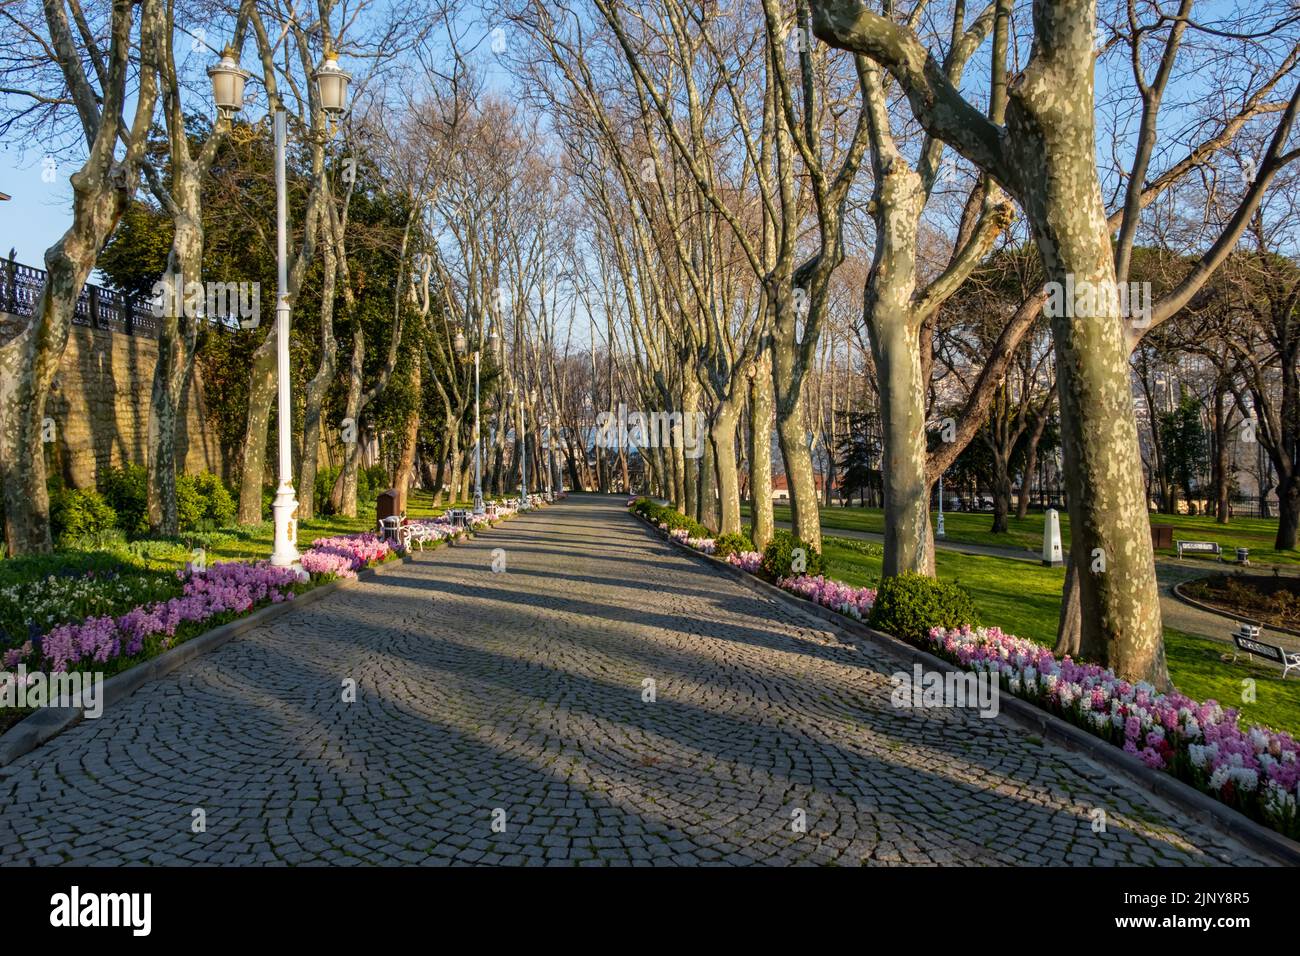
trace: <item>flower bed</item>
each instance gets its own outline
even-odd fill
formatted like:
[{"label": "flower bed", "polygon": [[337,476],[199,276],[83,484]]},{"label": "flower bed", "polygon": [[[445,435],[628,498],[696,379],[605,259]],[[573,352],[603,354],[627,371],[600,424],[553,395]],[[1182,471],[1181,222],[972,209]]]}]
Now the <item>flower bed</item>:
[{"label": "flower bed", "polygon": [[753,551],[743,551],[729,555],[726,560],[730,564],[752,574],[757,574],[761,566],[762,556],[761,552]]},{"label": "flower bed", "polygon": [[204,571],[181,571],[176,573],[183,583],[181,596],[136,607],[121,616],[92,616],[81,622],[61,624],[35,640],[7,652],[3,664],[10,669],[22,662],[30,667],[59,672],[80,666],[106,665],[120,658],[131,658],[143,652],[148,639],[158,637],[160,650],[170,646],[183,624],[206,624],[223,615],[240,615],[263,603],[278,603],[292,598],[299,578],[293,569],[228,561],[212,565]]},{"label": "flower bed", "polygon": [[877,593],[875,589],[864,587],[856,588],[822,576],[799,575],[794,577],[778,579],[777,586],[837,612],[861,621],[869,614]]},{"label": "flower bed", "polygon": [[1297,820],[1297,798],[1300,791],[1300,748],[1290,735],[1257,726],[1242,730],[1236,712],[1212,700],[1199,703],[1179,693],[1159,693],[1149,684],[1121,680],[1108,668],[1056,658],[1048,648],[992,628],[933,629],[928,649],[953,662],[974,670],[995,673],[1006,690],[1062,717],[1140,758],[1147,766],[1166,771],[1290,837],[1300,836],[1300,824]]},{"label": "flower bed", "polygon": [[372,533],[330,537],[313,540],[311,549],[301,555],[302,568],[310,574],[331,577],[355,577],[357,571],[390,559],[396,555],[389,542]]},{"label": "flower bed", "polygon": [[[1300,838],[1300,746],[1289,734],[1258,726],[1241,729],[1237,711],[1210,699],[1201,704],[1180,693],[1160,693],[1150,684],[1121,680],[1111,669],[1056,657],[1049,648],[993,628],[935,628],[918,646],[966,669],[997,674],[1001,688],[1074,724],[1138,757],[1149,767],[1167,772],[1248,816],[1291,838]],[[878,593],[872,588],[858,588],[821,576],[803,575],[778,579],[777,587],[860,621],[867,619]],[[728,562],[750,573],[758,573],[762,556],[755,552],[730,555]],[[668,531],[671,537],[691,546],[694,539],[681,529]]]}]

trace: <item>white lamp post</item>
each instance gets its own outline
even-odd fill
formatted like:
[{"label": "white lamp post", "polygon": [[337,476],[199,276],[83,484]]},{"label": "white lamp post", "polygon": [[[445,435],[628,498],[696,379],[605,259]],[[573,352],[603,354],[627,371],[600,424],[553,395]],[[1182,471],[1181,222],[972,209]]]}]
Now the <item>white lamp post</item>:
[{"label": "white lamp post", "polygon": [[938,480],[938,515],[936,536],[940,538],[945,538],[944,513],[943,474],[941,473]]},{"label": "white lamp post", "polygon": [[532,401],[534,393],[521,388],[519,394],[519,415],[520,459],[521,475],[520,510],[528,509],[527,474],[527,457],[525,411],[524,412],[525,401]]},{"label": "white lamp post", "polygon": [[[277,196],[277,289],[276,322],[278,404],[278,485],[273,507],[275,531],[272,565],[282,567],[295,566],[300,558],[296,545],[296,513],[298,504],[292,482],[290,369],[289,358],[290,312],[287,257],[286,114],[282,108],[274,113],[275,165]],[[250,74],[240,69],[233,49],[227,48],[220,62],[208,69],[219,114],[228,116],[242,107],[244,84]],[[347,85],[352,77],[338,67],[336,54],[327,50],[322,64],[313,74],[322,107],[332,122],[345,111]]]},{"label": "white lamp post", "polygon": [[[475,418],[474,440],[475,444],[475,487],[473,509],[475,515],[485,514],[485,508],[481,485],[481,442],[480,419],[480,350],[476,348],[474,354]],[[458,331],[454,343],[457,354],[464,355],[467,349],[467,341],[462,331]],[[500,338],[494,330],[488,337],[489,347],[495,351]]]}]

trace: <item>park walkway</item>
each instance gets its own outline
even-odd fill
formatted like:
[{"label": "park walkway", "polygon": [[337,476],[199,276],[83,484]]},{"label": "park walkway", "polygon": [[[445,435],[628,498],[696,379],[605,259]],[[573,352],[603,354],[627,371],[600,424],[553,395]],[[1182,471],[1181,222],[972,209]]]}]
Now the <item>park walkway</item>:
[{"label": "park walkway", "polygon": [[[576,497],[507,523],[466,546],[438,550],[260,627],[137,692],[98,720],[83,723],[0,771],[0,863],[405,864],[487,863],[581,865],[641,863],[1247,864],[1250,854],[1080,756],[1048,746],[1007,723],[956,710],[914,711],[892,707],[890,677],[901,665],[883,652],[842,643],[823,621],[753,592],[647,533],[614,499]],[[341,699],[348,678],[358,684],[355,704]],[[491,571],[495,548],[504,550],[506,571]]]}]

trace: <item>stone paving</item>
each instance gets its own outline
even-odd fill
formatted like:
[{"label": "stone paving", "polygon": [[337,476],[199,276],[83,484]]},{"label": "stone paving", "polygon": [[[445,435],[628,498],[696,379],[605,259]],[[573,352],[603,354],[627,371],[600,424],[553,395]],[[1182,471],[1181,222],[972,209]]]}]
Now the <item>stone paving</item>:
[{"label": "stone paving", "polygon": [[[824,622],[746,588],[652,536],[613,499],[576,497],[488,532],[466,546],[440,549],[258,628],[142,689],[97,720],[84,723],[0,771],[0,864],[508,864],[553,865],[835,864],[1244,864],[1257,862],[1248,852],[1082,757],[1045,745],[1004,720],[981,719],[972,711],[895,709],[890,677],[901,665],[881,651],[844,642]],[[490,570],[497,547],[505,551],[506,571]],[[344,702],[348,679],[356,680],[356,702]],[[1095,810],[1105,811],[1105,832],[1094,832]]]}]

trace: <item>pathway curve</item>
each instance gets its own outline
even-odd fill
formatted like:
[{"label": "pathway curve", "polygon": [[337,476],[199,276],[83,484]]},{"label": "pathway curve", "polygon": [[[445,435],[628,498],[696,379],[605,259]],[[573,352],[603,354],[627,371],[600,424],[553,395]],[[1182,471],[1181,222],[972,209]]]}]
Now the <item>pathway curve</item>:
[{"label": "pathway curve", "polygon": [[[1007,723],[958,709],[911,710],[892,707],[890,677],[901,665],[882,651],[843,644],[826,623],[745,587],[652,536],[613,499],[578,497],[507,523],[466,546],[439,550],[262,626],[137,692],[98,720],[83,723],[0,771],[0,863],[376,863],[681,864],[716,863],[1245,864],[1252,855],[1081,756],[1047,746]],[[342,687],[356,680],[357,702],[344,703]],[[506,571],[490,570],[497,548],[504,549]]]}]

